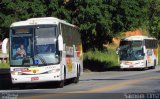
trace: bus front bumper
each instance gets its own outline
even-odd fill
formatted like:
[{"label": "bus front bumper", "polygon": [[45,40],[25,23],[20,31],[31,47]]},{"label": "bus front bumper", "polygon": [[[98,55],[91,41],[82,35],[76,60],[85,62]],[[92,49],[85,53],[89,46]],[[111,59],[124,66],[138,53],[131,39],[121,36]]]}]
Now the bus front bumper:
[{"label": "bus front bumper", "polygon": [[57,73],[53,74],[48,74],[34,75],[11,75],[12,82],[13,84],[20,83],[37,83],[44,82],[57,81],[61,81],[61,75],[59,73],[55,74]]},{"label": "bus front bumper", "polygon": [[134,68],[145,68],[145,64],[144,61],[140,60],[142,61],[121,61],[120,66],[121,69]]}]

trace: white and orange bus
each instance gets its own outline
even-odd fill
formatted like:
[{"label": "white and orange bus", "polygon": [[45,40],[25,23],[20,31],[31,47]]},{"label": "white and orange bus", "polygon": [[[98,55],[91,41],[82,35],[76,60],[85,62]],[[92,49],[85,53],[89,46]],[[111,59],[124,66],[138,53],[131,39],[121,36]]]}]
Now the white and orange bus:
[{"label": "white and orange bus", "polygon": [[120,41],[119,50],[118,52],[119,56],[120,67],[121,69],[130,68],[140,68],[144,70],[149,67],[151,68],[155,68],[155,67],[158,63],[158,44],[156,39],[154,38],[153,38],[146,36],[131,36],[126,38],[125,38]]},{"label": "white and orange bus", "polygon": [[[67,22],[54,17],[44,17],[42,18],[33,18],[23,21],[15,22],[11,24],[10,29],[10,38],[9,36],[10,42],[10,68],[12,83],[15,84],[35,83],[55,81],[59,83],[59,87],[63,87],[64,85],[64,80],[73,78],[73,82],[77,83],[79,80],[80,75],[83,73],[83,62],[81,37],[79,33],[78,27]],[[22,51],[24,55],[18,55],[22,52],[18,52],[18,51],[23,48],[23,51]],[[23,45],[23,46],[24,47],[20,48],[19,47]]]}]

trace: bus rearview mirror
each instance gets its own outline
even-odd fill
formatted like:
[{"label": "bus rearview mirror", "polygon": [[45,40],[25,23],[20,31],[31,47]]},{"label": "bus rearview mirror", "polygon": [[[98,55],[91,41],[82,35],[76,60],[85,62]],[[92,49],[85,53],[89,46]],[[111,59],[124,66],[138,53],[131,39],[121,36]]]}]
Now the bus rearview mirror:
[{"label": "bus rearview mirror", "polygon": [[119,46],[117,49],[116,47],[116,54],[118,55],[120,50]]},{"label": "bus rearview mirror", "polygon": [[145,56],[145,53],[142,53],[142,56]]},{"label": "bus rearview mirror", "polygon": [[63,51],[63,40],[62,35],[59,35],[58,38],[58,49],[59,51]]}]

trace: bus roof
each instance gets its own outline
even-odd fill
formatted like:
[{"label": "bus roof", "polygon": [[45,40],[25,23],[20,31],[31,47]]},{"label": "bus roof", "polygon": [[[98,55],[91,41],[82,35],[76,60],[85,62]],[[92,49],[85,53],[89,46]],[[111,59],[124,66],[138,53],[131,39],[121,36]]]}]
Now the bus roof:
[{"label": "bus roof", "polygon": [[41,18],[31,18],[24,21],[21,21],[12,23],[10,27],[23,26],[39,25],[46,24],[54,24],[59,25],[57,24],[62,23],[73,27],[77,27],[76,26],[69,23],[63,20],[53,17],[43,17]]},{"label": "bus roof", "polygon": [[154,38],[146,36],[132,36],[128,37],[121,40],[138,40],[151,39],[155,39],[156,41],[156,38]]}]

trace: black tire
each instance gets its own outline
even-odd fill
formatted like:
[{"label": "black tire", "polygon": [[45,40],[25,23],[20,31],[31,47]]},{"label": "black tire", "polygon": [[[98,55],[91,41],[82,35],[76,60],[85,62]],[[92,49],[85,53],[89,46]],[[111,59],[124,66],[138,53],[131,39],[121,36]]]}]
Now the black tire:
[{"label": "black tire", "polygon": [[125,71],[125,69],[124,68],[120,68],[120,71]]},{"label": "black tire", "polygon": [[156,65],[156,60],[154,60],[154,64],[151,68],[151,69],[155,69]]},{"label": "black tire", "polygon": [[77,77],[73,78],[73,83],[78,83],[79,82],[80,72],[80,68],[77,68]]},{"label": "black tire", "polygon": [[143,71],[147,70],[148,66],[147,68],[147,60],[144,68],[142,68],[142,72]]},{"label": "black tire", "polygon": [[58,86],[59,88],[63,88],[64,86],[64,80],[61,81],[57,83],[59,83]]},{"label": "black tire", "polygon": [[64,80],[60,80],[62,81],[58,82],[58,86],[59,88],[63,88],[65,84],[66,76],[66,69],[64,69]]},{"label": "black tire", "polygon": [[26,85],[24,84],[16,84],[19,88],[20,89],[26,89]]}]

